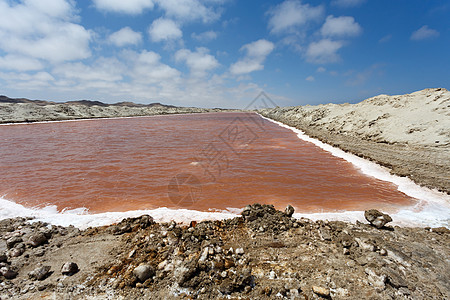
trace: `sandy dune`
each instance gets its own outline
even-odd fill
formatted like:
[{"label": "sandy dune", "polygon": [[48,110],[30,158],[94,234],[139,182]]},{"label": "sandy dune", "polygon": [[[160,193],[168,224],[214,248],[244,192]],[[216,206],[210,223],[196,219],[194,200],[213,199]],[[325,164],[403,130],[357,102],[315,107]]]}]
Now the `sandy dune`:
[{"label": "sandy dune", "polygon": [[381,95],[368,99],[356,104],[330,104],[315,106],[302,106],[279,109],[284,115],[299,119],[311,126],[327,130],[331,133],[345,134],[376,142],[391,143],[400,143],[424,145],[450,145],[450,92],[445,89],[426,89],[411,94],[390,96],[386,95]]}]

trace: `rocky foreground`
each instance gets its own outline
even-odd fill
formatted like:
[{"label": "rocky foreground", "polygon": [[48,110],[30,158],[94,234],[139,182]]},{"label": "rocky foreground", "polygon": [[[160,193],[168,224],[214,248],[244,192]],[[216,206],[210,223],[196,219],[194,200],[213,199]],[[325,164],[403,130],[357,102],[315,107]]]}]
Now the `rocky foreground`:
[{"label": "rocky foreground", "polygon": [[302,130],[308,135],[329,144],[364,158],[369,159],[389,168],[393,174],[408,177],[420,185],[450,193],[450,92],[442,88],[436,89],[427,89],[410,94],[394,96],[382,95],[368,99],[356,104],[330,104],[314,106],[279,107],[272,109],[263,109],[258,112],[264,116]]},{"label": "rocky foreground", "polygon": [[182,226],[174,222],[158,224],[149,216],[123,220],[118,224],[81,231],[73,227],[52,226],[19,218],[0,221],[0,299],[239,299],[450,299],[450,236],[447,228],[412,228],[388,227],[390,217],[375,210],[367,211],[365,215],[371,224],[318,221],[292,218],[293,208],[288,206],[285,212],[277,211],[271,206],[255,204],[245,208],[240,217],[221,221],[208,221]]}]

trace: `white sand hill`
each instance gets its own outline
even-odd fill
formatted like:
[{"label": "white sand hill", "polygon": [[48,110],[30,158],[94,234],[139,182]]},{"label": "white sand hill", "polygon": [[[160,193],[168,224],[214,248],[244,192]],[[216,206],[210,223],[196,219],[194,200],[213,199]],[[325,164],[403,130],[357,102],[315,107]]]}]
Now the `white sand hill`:
[{"label": "white sand hill", "polygon": [[379,142],[416,144],[421,145],[450,145],[450,92],[442,88],[438,89],[427,89],[409,94],[392,96],[386,95],[381,95],[368,99],[356,104],[330,104],[315,106],[306,106],[296,107],[297,117],[310,125],[321,127],[332,132],[360,137],[361,138]]}]

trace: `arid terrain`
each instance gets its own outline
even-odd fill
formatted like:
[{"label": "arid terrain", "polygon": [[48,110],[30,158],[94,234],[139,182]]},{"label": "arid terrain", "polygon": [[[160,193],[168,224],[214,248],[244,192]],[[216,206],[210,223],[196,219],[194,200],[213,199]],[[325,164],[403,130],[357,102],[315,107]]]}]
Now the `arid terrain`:
[{"label": "arid terrain", "polygon": [[208,109],[189,107],[179,107],[157,103],[154,103],[146,105],[129,102],[122,102],[114,104],[107,104],[97,101],[91,101],[85,100],[60,103],[40,100],[14,99],[4,96],[0,96],[0,124],[5,123],[37,122],[44,121],[55,121],[100,118],[129,117],[169,114],[196,113],[223,111],[222,109]]},{"label": "arid terrain", "polygon": [[[2,275],[0,286],[0,299],[226,299],[447,299],[450,295],[449,230],[445,228],[406,228],[385,226],[379,229],[372,225],[290,218],[293,209],[287,208],[285,212],[276,211],[272,206],[253,205],[245,208],[241,217],[220,221],[206,221],[188,226],[180,226],[174,222],[159,224],[154,222],[150,216],[124,220],[116,225],[80,231],[72,227],[67,228],[38,223],[30,224],[21,218],[0,221],[0,254]],[[72,273],[63,273],[68,263],[77,264]]]},{"label": "arid terrain", "polygon": [[[62,227],[22,218],[0,220],[0,299],[450,299],[450,237],[448,228],[393,227],[389,225],[390,217],[376,211],[366,211],[366,222],[356,224],[337,221],[298,219],[292,217],[293,208],[289,206],[283,212],[266,205],[253,204],[243,209],[242,215],[233,219],[185,224],[155,222],[151,216],[127,219],[113,225],[80,230],[72,226]],[[416,93],[400,96],[379,96],[354,104],[291,107],[259,110],[262,115],[300,129],[307,134],[344,150],[377,162],[391,169],[392,173],[410,177],[415,183],[450,193],[450,175],[450,93],[444,89],[428,89]],[[18,103],[3,101],[0,105],[0,119],[3,123],[172,113],[212,111],[200,109],[185,110],[159,105],[148,106],[88,104],[31,103],[16,99]]]}]

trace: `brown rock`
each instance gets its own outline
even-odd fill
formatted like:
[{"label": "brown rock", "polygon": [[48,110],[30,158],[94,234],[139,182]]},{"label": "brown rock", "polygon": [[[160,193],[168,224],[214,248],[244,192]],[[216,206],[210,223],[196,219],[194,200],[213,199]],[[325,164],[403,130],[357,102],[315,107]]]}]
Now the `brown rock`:
[{"label": "brown rock", "polygon": [[61,269],[61,273],[64,275],[68,275],[70,276],[78,272],[79,270],[78,266],[76,263],[72,262],[68,262],[64,264]]},{"label": "brown rock", "polygon": [[285,214],[289,217],[291,217],[294,213],[295,209],[290,205],[288,205],[285,209]]},{"label": "brown rock", "polygon": [[235,266],[235,264],[233,260],[229,259],[225,259],[224,265],[225,269],[228,269]]},{"label": "brown rock", "polygon": [[42,245],[47,242],[47,237],[42,233],[37,233],[33,235],[32,235],[29,240],[28,243],[33,247],[37,247],[41,245]]},{"label": "brown rock", "polygon": [[381,228],[387,223],[392,221],[392,219],[390,216],[379,211],[374,209],[369,210],[365,211],[364,215],[367,221],[372,225],[379,229]]},{"label": "brown rock", "polygon": [[327,288],[316,286],[312,286],[312,291],[316,294],[322,297],[328,298],[329,296],[330,298],[330,290]]},{"label": "brown rock", "polygon": [[32,279],[41,281],[45,279],[49,276],[50,276],[52,272],[51,271],[50,272],[51,268],[50,266],[43,266],[35,269],[28,274],[31,280]]}]

